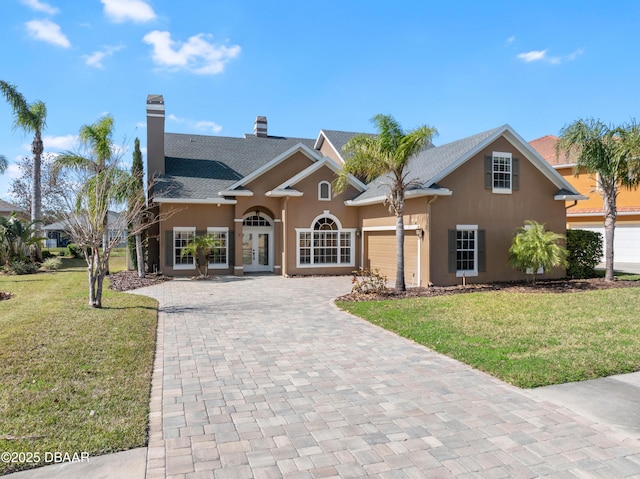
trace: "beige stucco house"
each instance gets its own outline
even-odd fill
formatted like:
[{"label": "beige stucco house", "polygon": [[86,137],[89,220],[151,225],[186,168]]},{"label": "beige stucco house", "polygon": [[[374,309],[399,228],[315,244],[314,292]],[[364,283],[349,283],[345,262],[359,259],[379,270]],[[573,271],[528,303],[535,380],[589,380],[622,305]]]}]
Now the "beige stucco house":
[{"label": "beige stucco house", "polygon": [[[367,185],[353,177],[346,191],[336,194],[331,185],[342,162],[341,148],[355,133],[322,129],[314,140],[270,135],[265,117],[256,117],[254,132],[241,138],[165,133],[165,107],[162,95],[150,95],[147,100],[148,170],[153,201],[160,213],[173,213],[156,226],[150,246],[150,267],[169,275],[195,275],[194,257],[182,254],[183,247],[199,233],[212,233],[219,241],[208,266],[213,273],[241,275],[259,272],[286,275],[348,274],[359,267],[378,269],[392,280],[395,274],[395,220],[385,204],[386,178],[380,178]],[[564,234],[566,225],[565,200],[584,198],[507,125],[441,146],[425,149],[410,163],[409,176],[420,184],[407,193],[405,221],[405,279],[408,286],[443,285],[476,282],[522,279],[524,275],[507,266],[507,252],[516,229],[530,219],[547,224],[548,229]],[[563,276],[565,271],[555,270],[549,276]]]}]

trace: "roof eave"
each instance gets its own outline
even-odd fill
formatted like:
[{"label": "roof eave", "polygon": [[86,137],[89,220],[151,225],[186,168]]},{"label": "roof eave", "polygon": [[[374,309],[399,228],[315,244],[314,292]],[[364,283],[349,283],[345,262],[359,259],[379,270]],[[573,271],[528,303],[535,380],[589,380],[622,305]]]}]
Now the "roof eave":
[{"label": "roof eave", "polygon": [[[405,195],[405,199],[434,196],[451,196],[453,192],[451,190],[444,188],[422,188],[409,191]],[[343,203],[347,206],[364,206],[382,203],[386,201],[387,197],[386,195],[382,195],[362,200],[347,200]]]},{"label": "roof eave", "polygon": [[222,204],[233,205],[237,204],[237,200],[232,200],[224,198],[178,198],[158,197],[152,199],[152,203],[153,202],[160,204]]},{"label": "roof eave", "polygon": [[218,195],[223,196],[231,196],[238,197],[236,196],[246,197],[250,197],[254,196],[254,195],[253,191],[249,190],[223,190],[218,193]]},{"label": "roof eave", "polygon": [[265,196],[270,197],[299,197],[303,196],[303,192],[301,192],[297,190],[281,190],[275,189],[277,190],[271,190],[265,193]]}]

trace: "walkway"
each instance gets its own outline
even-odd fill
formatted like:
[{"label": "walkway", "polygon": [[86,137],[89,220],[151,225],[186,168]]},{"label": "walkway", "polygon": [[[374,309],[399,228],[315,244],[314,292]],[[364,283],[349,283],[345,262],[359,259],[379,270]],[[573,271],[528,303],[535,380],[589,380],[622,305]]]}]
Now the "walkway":
[{"label": "walkway", "polygon": [[522,391],[336,309],[329,300],[349,290],[349,278],[292,278],[260,276],[213,281],[175,281],[137,291],[158,298],[161,306],[158,345],[151,404],[151,427],[146,479],[347,477],[510,478],[611,478],[640,477],[640,442],[562,407],[540,400],[534,393]]}]

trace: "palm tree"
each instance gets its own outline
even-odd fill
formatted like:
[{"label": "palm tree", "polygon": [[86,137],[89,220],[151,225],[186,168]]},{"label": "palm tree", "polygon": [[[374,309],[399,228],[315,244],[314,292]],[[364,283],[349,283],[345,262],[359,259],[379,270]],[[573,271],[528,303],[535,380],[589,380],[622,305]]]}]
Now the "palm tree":
[{"label": "palm tree", "polygon": [[[208,276],[208,269],[210,258],[213,252],[213,249],[219,246],[219,241],[209,234],[204,235],[198,235],[185,246],[182,251],[181,256],[190,255],[194,257],[196,267],[201,277],[205,277]],[[204,267],[204,273],[202,270],[200,260],[201,255],[203,255],[205,260]]]},{"label": "palm tree", "polygon": [[0,174],[4,174],[8,168],[8,162],[5,156],[4,155],[0,155]]},{"label": "palm tree", "polygon": [[605,281],[614,281],[614,233],[617,214],[617,198],[620,187],[635,188],[640,181],[637,166],[640,153],[640,134],[638,126],[634,123],[617,127],[606,125],[599,120],[589,119],[579,119],[561,129],[557,150],[558,156],[562,151],[566,155],[575,154],[577,158],[574,172],[576,176],[583,173],[596,175],[596,190],[602,197],[603,201],[605,240]]},{"label": "palm tree", "polygon": [[530,220],[525,222],[526,226],[518,228],[510,249],[508,260],[510,265],[519,270],[532,275],[532,283],[535,283],[536,275],[539,270],[547,271],[555,267],[566,265],[567,250],[558,243],[565,237],[551,231],[545,230],[544,225]]},{"label": "palm tree", "polygon": [[[11,105],[14,115],[14,127],[22,129],[27,133],[33,133],[34,137],[31,147],[33,159],[32,196],[31,220],[35,225],[34,236],[40,236],[40,223],[42,215],[41,196],[41,156],[44,150],[42,138],[42,132],[46,126],[46,118],[47,112],[45,103],[39,100],[29,105],[21,93],[17,91],[15,86],[0,79],[0,90],[9,104]],[[39,248],[35,244],[35,253],[39,258]]]},{"label": "palm tree", "polygon": [[[79,135],[79,139],[86,149],[88,154],[85,156],[71,152],[66,152],[58,157],[55,161],[53,170],[58,171],[62,168],[67,168],[86,173],[96,178],[109,169],[115,162],[113,156],[113,144],[112,140],[114,125],[114,120],[110,115],[106,115],[90,125],[84,125],[80,128]],[[104,228],[103,246],[108,243],[108,211],[104,210],[102,219]]]},{"label": "palm tree", "polygon": [[404,279],[404,225],[403,218],[405,206],[405,192],[411,187],[418,184],[417,180],[407,178],[407,167],[412,158],[429,143],[438,132],[435,128],[424,125],[405,133],[392,116],[379,114],[371,118],[378,131],[377,136],[365,135],[356,135],[343,146],[343,154],[346,160],[338,175],[335,185],[337,191],[344,191],[348,184],[349,175],[363,177],[369,182],[381,176],[386,176],[389,189],[387,197],[390,212],[396,215],[396,272],[395,289],[399,291],[407,290]]}]

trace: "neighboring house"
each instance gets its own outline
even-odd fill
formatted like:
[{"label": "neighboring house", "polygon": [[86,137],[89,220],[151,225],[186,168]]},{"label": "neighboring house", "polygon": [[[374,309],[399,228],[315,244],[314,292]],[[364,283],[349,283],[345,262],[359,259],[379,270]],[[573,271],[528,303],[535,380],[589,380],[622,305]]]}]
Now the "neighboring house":
[{"label": "neighboring house", "polygon": [[30,217],[28,212],[18,206],[8,202],[0,199],[0,216],[7,217],[7,218],[13,215],[13,213],[16,213],[16,217],[21,221],[29,221]]},{"label": "neighboring house", "polygon": [[[556,155],[556,148],[559,138],[552,135],[548,135],[529,142],[532,148],[536,150],[542,157],[578,191],[587,196],[588,200],[575,205],[573,202],[567,203],[567,227],[574,229],[584,229],[601,233],[604,240],[604,222],[603,199],[597,189],[596,176],[584,172],[576,177],[574,173],[577,159],[573,156],[566,157],[564,153]],[[617,215],[614,239],[615,262],[625,262],[640,263],[640,190],[631,190],[621,187],[617,200]]]},{"label": "neighboring house", "polygon": [[[212,233],[219,241],[208,264],[213,273],[242,275],[253,272],[268,272],[283,275],[348,274],[359,267],[378,269],[392,280],[395,274],[395,218],[386,207],[384,177],[366,185],[354,177],[346,191],[336,195],[331,185],[343,161],[341,147],[357,133],[321,129],[317,139],[300,139],[268,135],[266,118],[257,116],[253,133],[240,138],[164,133],[165,113],[163,96],[151,95],[147,98],[148,172],[154,182],[151,191],[159,212],[166,216],[157,226],[150,244],[150,267],[169,275],[195,275],[195,259],[181,251],[197,234]],[[516,229],[530,219],[546,224],[548,229],[564,234],[566,226],[564,201],[583,198],[507,125],[445,145],[425,149],[411,162],[408,179],[420,179],[420,185],[407,192],[405,220],[405,277],[408,286],[443,285],[476,282],[523,279],[524,275],[507,266],[508,250]],[[558,278],[566,273],[556,269],[548,274]]]},{"label": "neighboring house", "polygon": [[[47,238],[45,246],[49,248],[64,247],[73,242],[67,231],[67,225],[65,221],[59,221],[42,227],[42,232]],[[121,247],[126,245],[127,231],[126,232],[127,225],[122,224],[121,217],[119,213],[113,211],[109,211],[108,228],[109,242],[118,237],[117,247]]]}]

